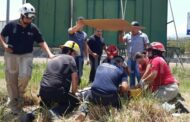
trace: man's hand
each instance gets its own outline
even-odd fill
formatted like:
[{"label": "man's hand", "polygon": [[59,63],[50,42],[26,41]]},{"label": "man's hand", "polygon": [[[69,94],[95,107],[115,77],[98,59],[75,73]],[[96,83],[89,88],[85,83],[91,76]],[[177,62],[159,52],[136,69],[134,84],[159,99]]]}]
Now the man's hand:
[{"label": "man's hand", "polygon": [[76,26],[80,28],[84,27],[84,23],[80,20],[79,20],[76,25],[78,25]]},{"label": "man's hand", "polygon": [[51,59],[57,56],[55,55],[51,53],[51,55],[50,53],[48,57]]},{"label": "man's hand", "polygon": [[95,53],[92,53],[92,55],[95,59],[99,57],[99,55]]},{"label": "man's hand", "polygon": [[140,80],[140,82],[138,83],[136,87],[139,88],[144,88],[145,83],[144,80]]},{"label": "man's hand", "polygon": [[5,51],[5,52],[12,53],[13,51],[6,43],[3,47]]},{"label": "man's hand", "polygon": [[86,62],[86,65],[89,65],[90,63],[90,61],[88,59]]}]

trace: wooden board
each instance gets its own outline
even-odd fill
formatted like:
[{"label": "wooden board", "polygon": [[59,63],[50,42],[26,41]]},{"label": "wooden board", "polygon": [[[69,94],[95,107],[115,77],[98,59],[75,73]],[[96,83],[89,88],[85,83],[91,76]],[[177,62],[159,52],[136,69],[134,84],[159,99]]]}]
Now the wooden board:
[{"label": "wooden board", "polygon": [[82,20],[83,24],[89,26],[93,28],[96,28],[109,31],[121,31],[130,32],[133,28],[137,28],[141,29],[144,27],[135,27],[130,25],[128,21],[120,19],[92,19],[90,20]]}]

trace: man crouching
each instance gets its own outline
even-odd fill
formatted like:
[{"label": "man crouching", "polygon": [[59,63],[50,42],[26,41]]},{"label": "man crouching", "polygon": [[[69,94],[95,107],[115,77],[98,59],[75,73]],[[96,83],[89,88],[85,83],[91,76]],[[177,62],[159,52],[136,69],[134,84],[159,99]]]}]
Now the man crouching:
[{"label": "man crouching", "polygon": [[100,105],[107,108],[107,107],[111,106],[117,109],[121,109],[122,105],[121,106],[121,101],[119,96],[119,92],[127,92],[128,90],[128,86],[127,81],[128,77],[123,67],[124,63],[124,59],[120,56],[115,56],[111,61],[110,63],[103,63],[99,66],[98,67],[96,73],[95,78],[93,82],[90,90],[86,92],[85,96],[85,100],[84,104],[81,105],[79,109],[80,113],[76,118],[75,120],[80,122],[84,120],[89,110],[88,109],[88,104],[85,103],[90,102],[95,105]]},{"label": "man crouching", "polygon": [[[76,64],[74,58],[77,54],[80,54],[80,50],[78,44],[73,41],[68,41],[63,45],[61,46],[62,50],[62,55],[60,55],[52,59],[48,62],[46,70],[41,81],[40,90],[40,94],[39,92],[42,101],[41,104],[51,110],[50,111],[50,112],[53,116],[54,117],[59,118],[59,117],[72,111],[75,107],[79,105],[79,101],[74,95],[77,90],[78,77]],[[72,86],[71,93],[69,92],[70,90],[70,86]]]}]

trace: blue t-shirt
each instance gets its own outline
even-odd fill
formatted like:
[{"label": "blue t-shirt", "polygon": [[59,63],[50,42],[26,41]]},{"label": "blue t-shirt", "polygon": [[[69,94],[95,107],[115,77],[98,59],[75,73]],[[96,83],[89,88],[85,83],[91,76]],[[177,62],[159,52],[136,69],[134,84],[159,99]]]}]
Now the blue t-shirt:
[{"label": "blue t-shirt", "polygon": [[125,72],[123,68],[120,68],[112,64],[106,63],[101,63],[103,64],[99,65],[96,71],[95,80],[93,82],[92,87],[92,91],[93,89],[100,92],[104,94],[112,94],[117,93],[119,85],[120,84],[123,82],[126,82],[128,79],[127,73]]},{"label": "blue t-shirt", "polygon": [[128,33],[123,37],[127,44],[127,48],[128,58],[134,59],[137,52],[141,52],[144,51],[145,47],[145,45],[149,43],[149,41],[148,36],[144,33],[141,32],[141,31],[136,35],[134,36],[130,33]]},{"label": "blue t-shirt", "polygon": [[87,34],[83,31],[79,31],[73,34],[69,34],[69,40],[75,41],[78,45],[79,45],[81,54],[79,55],[83,57],[84,48],[84,44],[87,38]]}]

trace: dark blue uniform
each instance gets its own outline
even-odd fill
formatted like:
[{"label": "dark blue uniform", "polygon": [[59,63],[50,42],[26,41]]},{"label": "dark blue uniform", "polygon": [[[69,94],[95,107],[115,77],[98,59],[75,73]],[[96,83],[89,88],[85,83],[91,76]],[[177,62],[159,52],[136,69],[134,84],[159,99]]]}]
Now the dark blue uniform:
[{"label": "dark blue uniform", "polygon": [[[128,77],[123,68],[120,68],[112,64],[106,63],[104,63],[99,66],[98,67],[96,73],[94,82],[92,84],[91,90],[87,91],[85,95],[85,100],[88,101],[92,102],[93,104],[102,105],[106,107],[112,106],[118,109],[122,108],[121,107],[121,102],[118,93],[119,84],[120,84],[123,82],[127,82],[127,79]],[[84,104],[80,107],[80,111],[86,113],[88,112],[88,108],[86,104]]]},{"label": "dark blue uniform", "polygon": [[14,20],[14,21],[9,22],[3,29],[1,33],[2,36],[5,37],[6,40],[8,45],[13,49],[13,54],[22,54],[31,53],[33,50],[33,46],[34,42],[40,43],[45,41],[43,39],[41,34],[37,27],[32,23],[25,27],[22,27],[18,20]]}]

